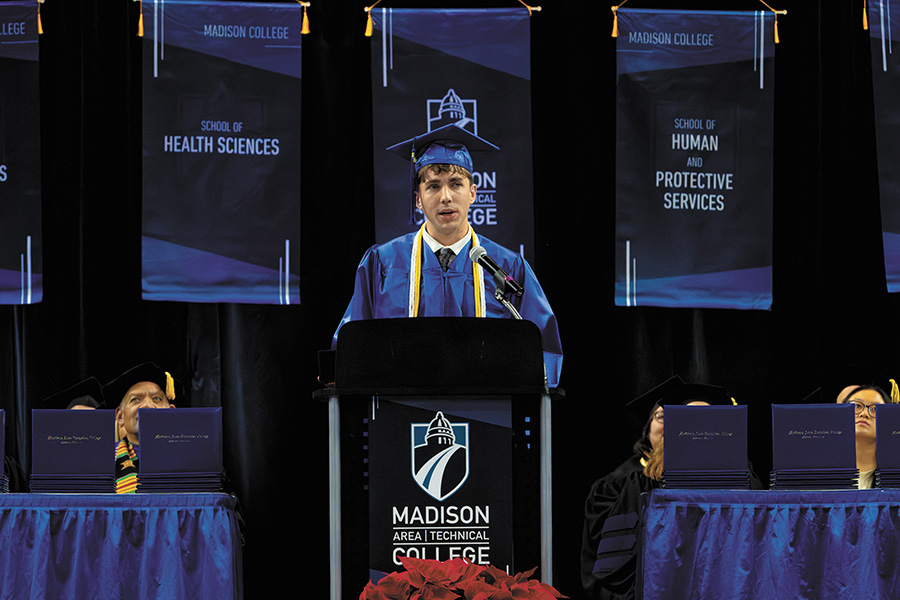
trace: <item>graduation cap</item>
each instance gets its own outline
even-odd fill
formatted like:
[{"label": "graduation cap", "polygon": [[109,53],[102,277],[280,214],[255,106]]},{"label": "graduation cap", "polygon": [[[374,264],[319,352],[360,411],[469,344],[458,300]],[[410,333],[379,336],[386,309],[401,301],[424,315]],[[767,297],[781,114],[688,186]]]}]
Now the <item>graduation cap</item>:
[{"label": "graduation cap", "polygon": [[685,383],[680,376],[674,375],[642,395],[627,403],[627,407],[643,418],[657,405],[682,405],[697,401],[705,402],[711,405],[735,405],[736,403],[730,396],[725,388],[713,385],[694,383]]},{"label": "graduation cap", "polygon": [[395,153],[401,158],[410,161],[410,223],[415,209],[415,176],[421,168],[433,164],[448,164],[465,168],[469,173],[473,173],[473,163],[470,151],[498,151],[499,147],[456,124],[452,123],[388,147],[387,151]]},{"label": "graduation cap", "polygon": [[46,398],[42,401],[42,405],[52,408],[61,408],[70,409],[77,406],[93,408],[100,408],[105,406],[105,402],[100,382],[96,378],[92,376],[72,386],[54,394]]},{"label": "graduation cap", "polygon": [[885,392],[892,403],[900,403],[900,390],[895,380],[885,376],[885,370],[871,365],[861,364],[845,364],[837,368],[833,376],[829,377],[830,381],[829,385],[820,388],[819,400],[803,400],[831,403],[840,399],[845,400],[860,387],[875,387]]},{"label": "graduation cap", "polygon": [[157,384],[171,402],[176,399],[176,388],[181,391],[181,385],[170,374],[151,362],[145,362],[128,370],[104,386],[102,390],[105,398],[118,405],[132,386],[145,381]]}]

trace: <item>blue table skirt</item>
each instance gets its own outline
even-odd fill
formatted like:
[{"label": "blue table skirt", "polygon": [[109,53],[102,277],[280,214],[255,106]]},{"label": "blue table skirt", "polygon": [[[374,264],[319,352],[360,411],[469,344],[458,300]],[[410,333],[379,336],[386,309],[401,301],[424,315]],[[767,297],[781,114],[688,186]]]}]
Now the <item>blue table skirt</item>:
[{"label": "blue table skirt", "polygon": [[143,598],[178,599],[201,598],[229,599],[242,597],[241,555],[232,497],[222,494],[80,495],[75,494],[0,494],[0,599],[72,599]]},{"label": "blue table skirt", "polygon": [[900,591],[900,490],[824,491],[736,491],[656,490],[649,495],[644,514],[642,561],[643,598],[650,599],[807,599],[812,600],[899,599]]}]

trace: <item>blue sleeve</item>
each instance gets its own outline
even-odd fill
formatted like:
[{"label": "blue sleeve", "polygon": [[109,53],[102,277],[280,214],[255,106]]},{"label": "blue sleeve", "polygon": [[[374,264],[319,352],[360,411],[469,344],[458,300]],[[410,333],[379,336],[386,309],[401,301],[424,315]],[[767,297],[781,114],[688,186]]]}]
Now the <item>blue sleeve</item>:
[{"label": "blue sleeve", "polygon": [[353,296],[333,336],[332,349],[336,348],[338,335],[341,328],[346,322],[373,318],[373,275],[378,272],[378,266],[379,260],[376,246],[374,245],[367,250],[359,264],[356,273]]},{"label": "blue sleeve", "polygon": [[541,331],[544,360],[549,387],[553,388],[558,386],[561,372],[563,355],[556,318],[542,288],[533,271],[526,261],[519,256],[516,261],[514,277],[522,284],[524,291],[517,308],[523,319],[531,321],[537,325]]}]

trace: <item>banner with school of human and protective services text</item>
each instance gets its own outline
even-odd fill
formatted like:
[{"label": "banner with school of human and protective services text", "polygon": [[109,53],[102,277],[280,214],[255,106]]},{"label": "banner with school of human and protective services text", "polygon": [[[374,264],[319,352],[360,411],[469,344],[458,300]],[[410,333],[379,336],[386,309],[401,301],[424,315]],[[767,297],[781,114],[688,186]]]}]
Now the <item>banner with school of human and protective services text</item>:
[{"label": "banner with school of human and protective services text", "polygon": [[900,173],[895,166],[900,158],[900,104],[897,100],[900,95],[900,58],[893,55],[893,48],[900,50],[900,0],[868,0],[869,33],[871,42],[873,89],[879,185],[887,292],[900,292]]},{"label": "banner with school of human and protective services text", "polygon": [[387,148],[453,122],[500,148],[496,151],[472,152],[477,197],[469,212],[469,220],[476,232],[533,260],[533,204],[529,12],[525,8],[432,10],[376,8],[372,12],[374,31],[372,39],[373,131],[374,147],[376,242],[381,243],[419,228],[425,217],[417,208],[410,223],[410,159],[388,152]]},{"label": "banner with school of human and protective services text", "polygon": [[770,309],[772,301],[772,231],[774,56],[773,15],[767,12],[671,11],[623,9],[617,10],[616,257],[615,303],[620,306],[647,306]]},{"label": "banner with school of human and protective services text", "polygon": [[294,304],[299,302],[301,51],[302,6],[295,4],[279,4],[177,0],[143,1],[143,199],[142,294],[148,300],[269,304]]},{"label": "banner with school of human and protective services text", "polygon": [[0,304],[29,304],[42,301],[42,252],[41,167],[39,78],[38,4],[33,1],[0,3],[0,82],[0,152]]}]

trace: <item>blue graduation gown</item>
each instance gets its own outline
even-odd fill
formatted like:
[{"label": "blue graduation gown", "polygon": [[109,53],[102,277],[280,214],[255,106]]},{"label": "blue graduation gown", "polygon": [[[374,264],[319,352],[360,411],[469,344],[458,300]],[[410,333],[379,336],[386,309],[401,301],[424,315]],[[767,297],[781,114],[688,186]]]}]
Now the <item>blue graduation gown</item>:
[{"label": "blue graduation gown", "polygon": [[[334,347],[341,326],[350,320],[408,317],[409,277],[412,248],[417,231],[379,245],[372,246],[364,255],[357,270],[353,297],[334,335]],[[525,288],[522,297],[513,299],[512,303],[524,319],[534,322],[541,330],[544,355],[549,387],[557,387],[562,365],[562,352],[556,319],[541,287],[529,265],[521,256],[479,235],[479,243],[496,263]],[[436,256],[423,241],[422,281],[420,293],[419,316],[456,316],[475,317],[475,293],[472,265],[468,255],[471,244],[451,263],[447,273],[443,272]],[[484,277],[486,315],[495,318],[511,318],[509,312],[493,297],[495,289],[493,278],[485,270]]]}]

